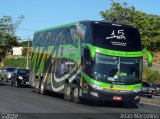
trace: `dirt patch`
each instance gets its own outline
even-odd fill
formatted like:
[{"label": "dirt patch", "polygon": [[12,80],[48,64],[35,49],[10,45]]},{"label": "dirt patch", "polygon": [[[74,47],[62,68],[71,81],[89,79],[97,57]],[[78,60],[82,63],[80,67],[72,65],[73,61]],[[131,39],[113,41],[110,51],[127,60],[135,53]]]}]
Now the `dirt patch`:
[{"label": "dirt patch", "polygon": [[159,105],[160,107],[160,99],[149,98],[141,97],[140,102],[141,103],[145,103],[150,104]]}]

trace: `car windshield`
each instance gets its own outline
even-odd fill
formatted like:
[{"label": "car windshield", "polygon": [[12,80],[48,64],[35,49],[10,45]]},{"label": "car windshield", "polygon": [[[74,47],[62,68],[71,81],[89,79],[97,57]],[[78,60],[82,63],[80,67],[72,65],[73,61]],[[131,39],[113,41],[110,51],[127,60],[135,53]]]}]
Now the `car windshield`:
[{"label": "car windshield", "polygon": [[7,68],[8,73],[9,72],[13,72],[16,68]]},{"label": "car windshield", "polygon": [[93,69],[93,73],[92,73],[95,79],[98,80],[105,82],[110,82],[123,83],[121,84],[128,83],[136,83],[140,82],[141,76],[141,59],[139,58],[132,59],[130,58],[125,58],[115,57],[107,56],[99,54],[97,54],[96,60]]},{"label": "car windshield", "polygon": [[18,72],[20,75],[28,75],[29,71],[25,69],[19,69]]}]

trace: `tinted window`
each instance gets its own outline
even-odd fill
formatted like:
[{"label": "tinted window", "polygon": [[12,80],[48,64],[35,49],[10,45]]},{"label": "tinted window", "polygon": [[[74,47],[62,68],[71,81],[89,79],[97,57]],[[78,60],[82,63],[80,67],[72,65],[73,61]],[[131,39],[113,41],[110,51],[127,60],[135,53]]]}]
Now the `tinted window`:
[{"label": "tinted window", "polygon": [[91,27],[90,23],[83,23],[79,25],[79,31],[80,37],[82,41],[83,42],[87,43],[91,43]]},{"label": "tinted window", "polygon": [[71,44],[77,47],[78,47],[78,43],[79,37],[78,31],[76,26],[72,26],[71,28],[70,26],[70,30],[71,40]]},{"label": "tinted window", "polygon": [[70,26],[68,27],[55,29],[43,32],[39,32],[34,34],[33,46],[36,47],[34,46],[38,47],[42,47],[55,46],[60,45],[71,44],[77,47],[78,46],[78,42],[79,36],[78,37],[77,27],[75,26]]},{"label": "tinted window", "polygon": [[108,56],[97,53],[96,55],[95,64],[93,66],[93,71],[92,75],[94,76],[94,79],[99,80],[103,82],[113,82],[129,84],[138,83],[140,82],[141,78],[140,79],[141,75],[140,73],[141,71],[141,59],[139,58],[129,59],[131,58],[124,58]]},{"label": "tinted window", "polygon": [[18,72],[20,74],[28,74],[30,72],[28,70],[24,69],[19,69]]},{"label": "tinted window", "polygon": [[135,28],[127,26],[118,26],[110,24],[93,24],[93,43],[95,46],[109,49],[113,50],[126,51],[141,51],[142,49],[141,42],[138,30]]},{"label": "tinted window", "polygon": [[7,68],[7,71],[11,72],[15,70],[17,68]]}]

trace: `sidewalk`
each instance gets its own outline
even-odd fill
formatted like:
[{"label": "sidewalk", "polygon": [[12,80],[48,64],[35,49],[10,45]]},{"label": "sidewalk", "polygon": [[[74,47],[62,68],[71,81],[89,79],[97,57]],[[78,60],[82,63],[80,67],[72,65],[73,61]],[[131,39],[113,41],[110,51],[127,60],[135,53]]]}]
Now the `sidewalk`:
[{"label": "sidewalk", "polygon": [[160,99],[149,98],[141,97],[140,102],[141,103],[153,105],[160,106]]}]

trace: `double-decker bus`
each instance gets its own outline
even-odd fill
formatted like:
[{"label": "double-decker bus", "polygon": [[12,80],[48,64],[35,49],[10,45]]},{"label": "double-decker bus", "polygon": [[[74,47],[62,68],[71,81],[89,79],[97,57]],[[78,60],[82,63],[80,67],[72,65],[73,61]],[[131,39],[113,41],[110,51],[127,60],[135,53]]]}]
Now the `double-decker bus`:
[{"label": "double-decker bus", "polygon": [[[47,91],[50,91],[64,94],[64,99],[70,101],[74,101],[75,103],[79,103],[81,99],[85,99],[101,101],[112,101],[123,102],[127,101],[132,102],[139,102],[140,98],[139,95],[141,87],[142,71],[142,58],[143,54],[140,36],[139,32],[137,28],[131,26],[113,23],[109,23],[100,21],[81,21],[73,23],[51,28],[40,30],[35,32],[32,45],[33,51],[31,58],[30,77],[30,84],[34,87],[36,92],[43,94]],[[148,55],[148,64],[150,65],[152,62],[152,57],[147,51],[143,51]]]}]

